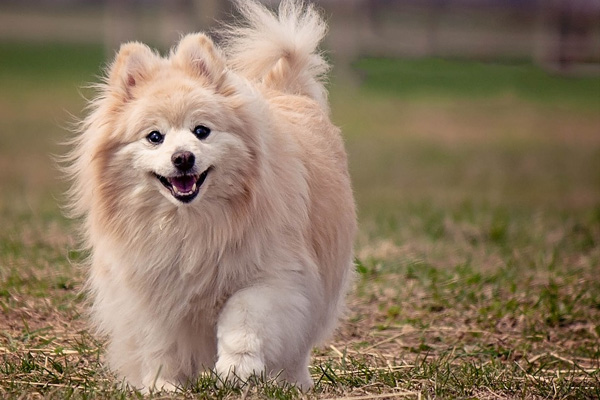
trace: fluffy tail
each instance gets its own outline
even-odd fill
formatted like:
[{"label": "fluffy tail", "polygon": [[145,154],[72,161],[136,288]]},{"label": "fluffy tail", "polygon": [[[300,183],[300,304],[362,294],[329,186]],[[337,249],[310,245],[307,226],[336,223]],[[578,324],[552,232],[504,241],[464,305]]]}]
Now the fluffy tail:
[{"label": "fluffy tail", "polygon": [[223,31],[223,47],[227,55],[229,66],[249,79],[261,81],[269,87],[289,93],[305,95],[317,100],[323,107],[327,109],[327,96],[323,81],[329,66],[317,49],[327,30],[327,26],[313,5],[305,5],[302,1],[292,0],[282,0],[277,15],[254,0],[237,0],[236,5],[244,20],[239,24],[226,27]]}]

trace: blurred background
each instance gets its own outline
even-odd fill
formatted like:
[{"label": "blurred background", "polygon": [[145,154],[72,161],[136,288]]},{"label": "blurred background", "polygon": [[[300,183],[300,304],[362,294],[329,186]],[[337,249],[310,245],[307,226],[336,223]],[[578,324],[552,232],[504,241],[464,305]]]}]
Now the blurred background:
[{"label": "blurred background", "polygon": [[[362,230],[359,245],[369,255],[384,237],[396,247],[414,240],[415,231],[455,241],[459,224],[496,229],[499,219],[508,231],[513,217],[521,214],[521,227],[529,226],[534,215],[600,215],[600,0],[321,0],[317,2],[331,27],[323,47],[334,66],[329,85],[333,118],[342,128],[350,156],[350,166],[359,207]],[[0,2],[0,208],[2,223],[20,244],[23,221],[49,229],[45,224],[68,224],[58,209],[66,187],[50,156],[63,154],[68,148],[60,144],[69,137],[72,125],[83,113],[85,99],[94,95],[86,85],[96,81],[122,41],[140,40],[165,52],[185,32],[217,28],[217,21],[236,18],[231,2],[218,0],[4,0]]]},{"label": "blurred background", "polygon": [[[333,50],[332,54],[341,61],[349,62],[361,56],[396,57],[457,57],[484,60],[510,59],[515,60],[528,60],[552,70],[598,73],[600,60],[600,0],[317,0],[318,4],[329,18],[332,30],[325,46]],[[231,3],[226,0],[3,0],[0,5],[0,39],[44,43],[59,42],[83,44],[102,44],[109,54],[123,41],[138,40],[166,49],[170,47],[183,32],[212,29],[218,20],[229,20],[233,14]],[[277,4],[277,0],[265,0],[264,3]]]}]

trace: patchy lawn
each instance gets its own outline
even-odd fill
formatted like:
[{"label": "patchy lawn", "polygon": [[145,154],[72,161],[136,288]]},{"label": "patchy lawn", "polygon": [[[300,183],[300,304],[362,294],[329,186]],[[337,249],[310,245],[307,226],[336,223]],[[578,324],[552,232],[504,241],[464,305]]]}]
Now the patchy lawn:
[{"label": "patchy lawn", "polygon": [[[364,60],[357,64],[363,78],[357,88],[339,84],[332,87],[333,117],[345,133],[360,216],[360,231],[356,246],[357,277],[346,316],[332,341],[315,351],[311,368],[317,386],[307,394],[259,380],[242,391],[219,385],[210,373],[177,394],[153,394],[154,398],[336,398],[600,398],[600,98],[594,97],[599,78],[569,79],[548,76],[532,66],[488,65],[466,62]],[[65,139],[71,113],[78,115],[84,103],[77,89],[96,75],[103,59],[99,48],[17,46],[5,44],[0,49],[0,76],[0,266],[0,398],[136,398],[140,394],[122,388],[102,366],[102,338],[94,337],[86,325],[85,298],[80,292],[85,272],[77,265],[84,255],[78,252],[72,223],[62,217],[59,206],[65,186],[58,178],[49,154],[65,151],[57,143]]]}]

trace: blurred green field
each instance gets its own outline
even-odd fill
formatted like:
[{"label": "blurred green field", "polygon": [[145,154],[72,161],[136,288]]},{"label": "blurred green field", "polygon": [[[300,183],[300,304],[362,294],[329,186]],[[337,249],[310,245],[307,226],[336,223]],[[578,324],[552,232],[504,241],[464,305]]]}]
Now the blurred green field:
[{"label": "blurred green field", "polygon": [[494,63],[486,63],[464,60],[426,59],[408,60],[378,59],[363,59],[354,64],[368,79],[364,89],[376,94],[383,93],[394,96],[413,99],[417,97],[432,98],[453,98],[457,96],[473,99],[502,95],[513,95],[521,99],[553,104],[568,104],[597,109],[600,105],[600,80],[596,78],[587,78],[552,75],[529,63],[514,61]]},{"label": "blurred green field", "polygon": [[[486,64],[461,60],[399,60],[363,59],[354,64],[357,82],[342,82],[333,77],[330,91],[334,121],[344,129],[359,212],[360,230],[356,247],[358,279],[350,298],[349,312],[331,346],[315,350],[312,372],[318,384],[306,397],[317,398],[386,395],[390,397],[493,398],[600,398],[600,78],[554,77],[529,64]],[[79,293],[84,273],[75,264],[80,259],[71,221],[64,219],[59,208],[65,188],[50,155],[64,153],[69,127],[83,111],[84,97],[92,95],[84,84],[95,81],[106,61],[101,47],[2,43],[0,47],[0,306],[0,398],[125,398],[136,395],[115,388],[108,372],[100,367],[102,342],[88,334],[84,313],[84,296]],[[235,398],[243,393],[230,388],[218,388],[210,378],[203,378],[177,396],[185,398]],[[276,388],[267,382],[246,391],[246,397],[294,398],[299,394],[292,388]]]}]

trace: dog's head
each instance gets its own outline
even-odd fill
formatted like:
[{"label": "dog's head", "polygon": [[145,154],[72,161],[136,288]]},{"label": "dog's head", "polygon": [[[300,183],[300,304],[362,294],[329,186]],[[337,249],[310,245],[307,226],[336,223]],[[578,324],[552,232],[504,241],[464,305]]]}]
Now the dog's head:
[{"label": "dog's head", "polygon": [[256,164],[261,145],[257,128],[261,104],[250,87],[227,69],[223,58],[210,39],[200,33],[184,37],[167,58],[161,57],[141,43],[130,43],[122,46],[109,70],[104,92],[98,103],[94,121],[97,147],[95,157],[100,163],[101,194],[105,196],[108,202],[157,204],[164,198],[178,207],[187,207],[217,199],[229,201],[237,196],[248,197],[249,187],[256,174]]}]

